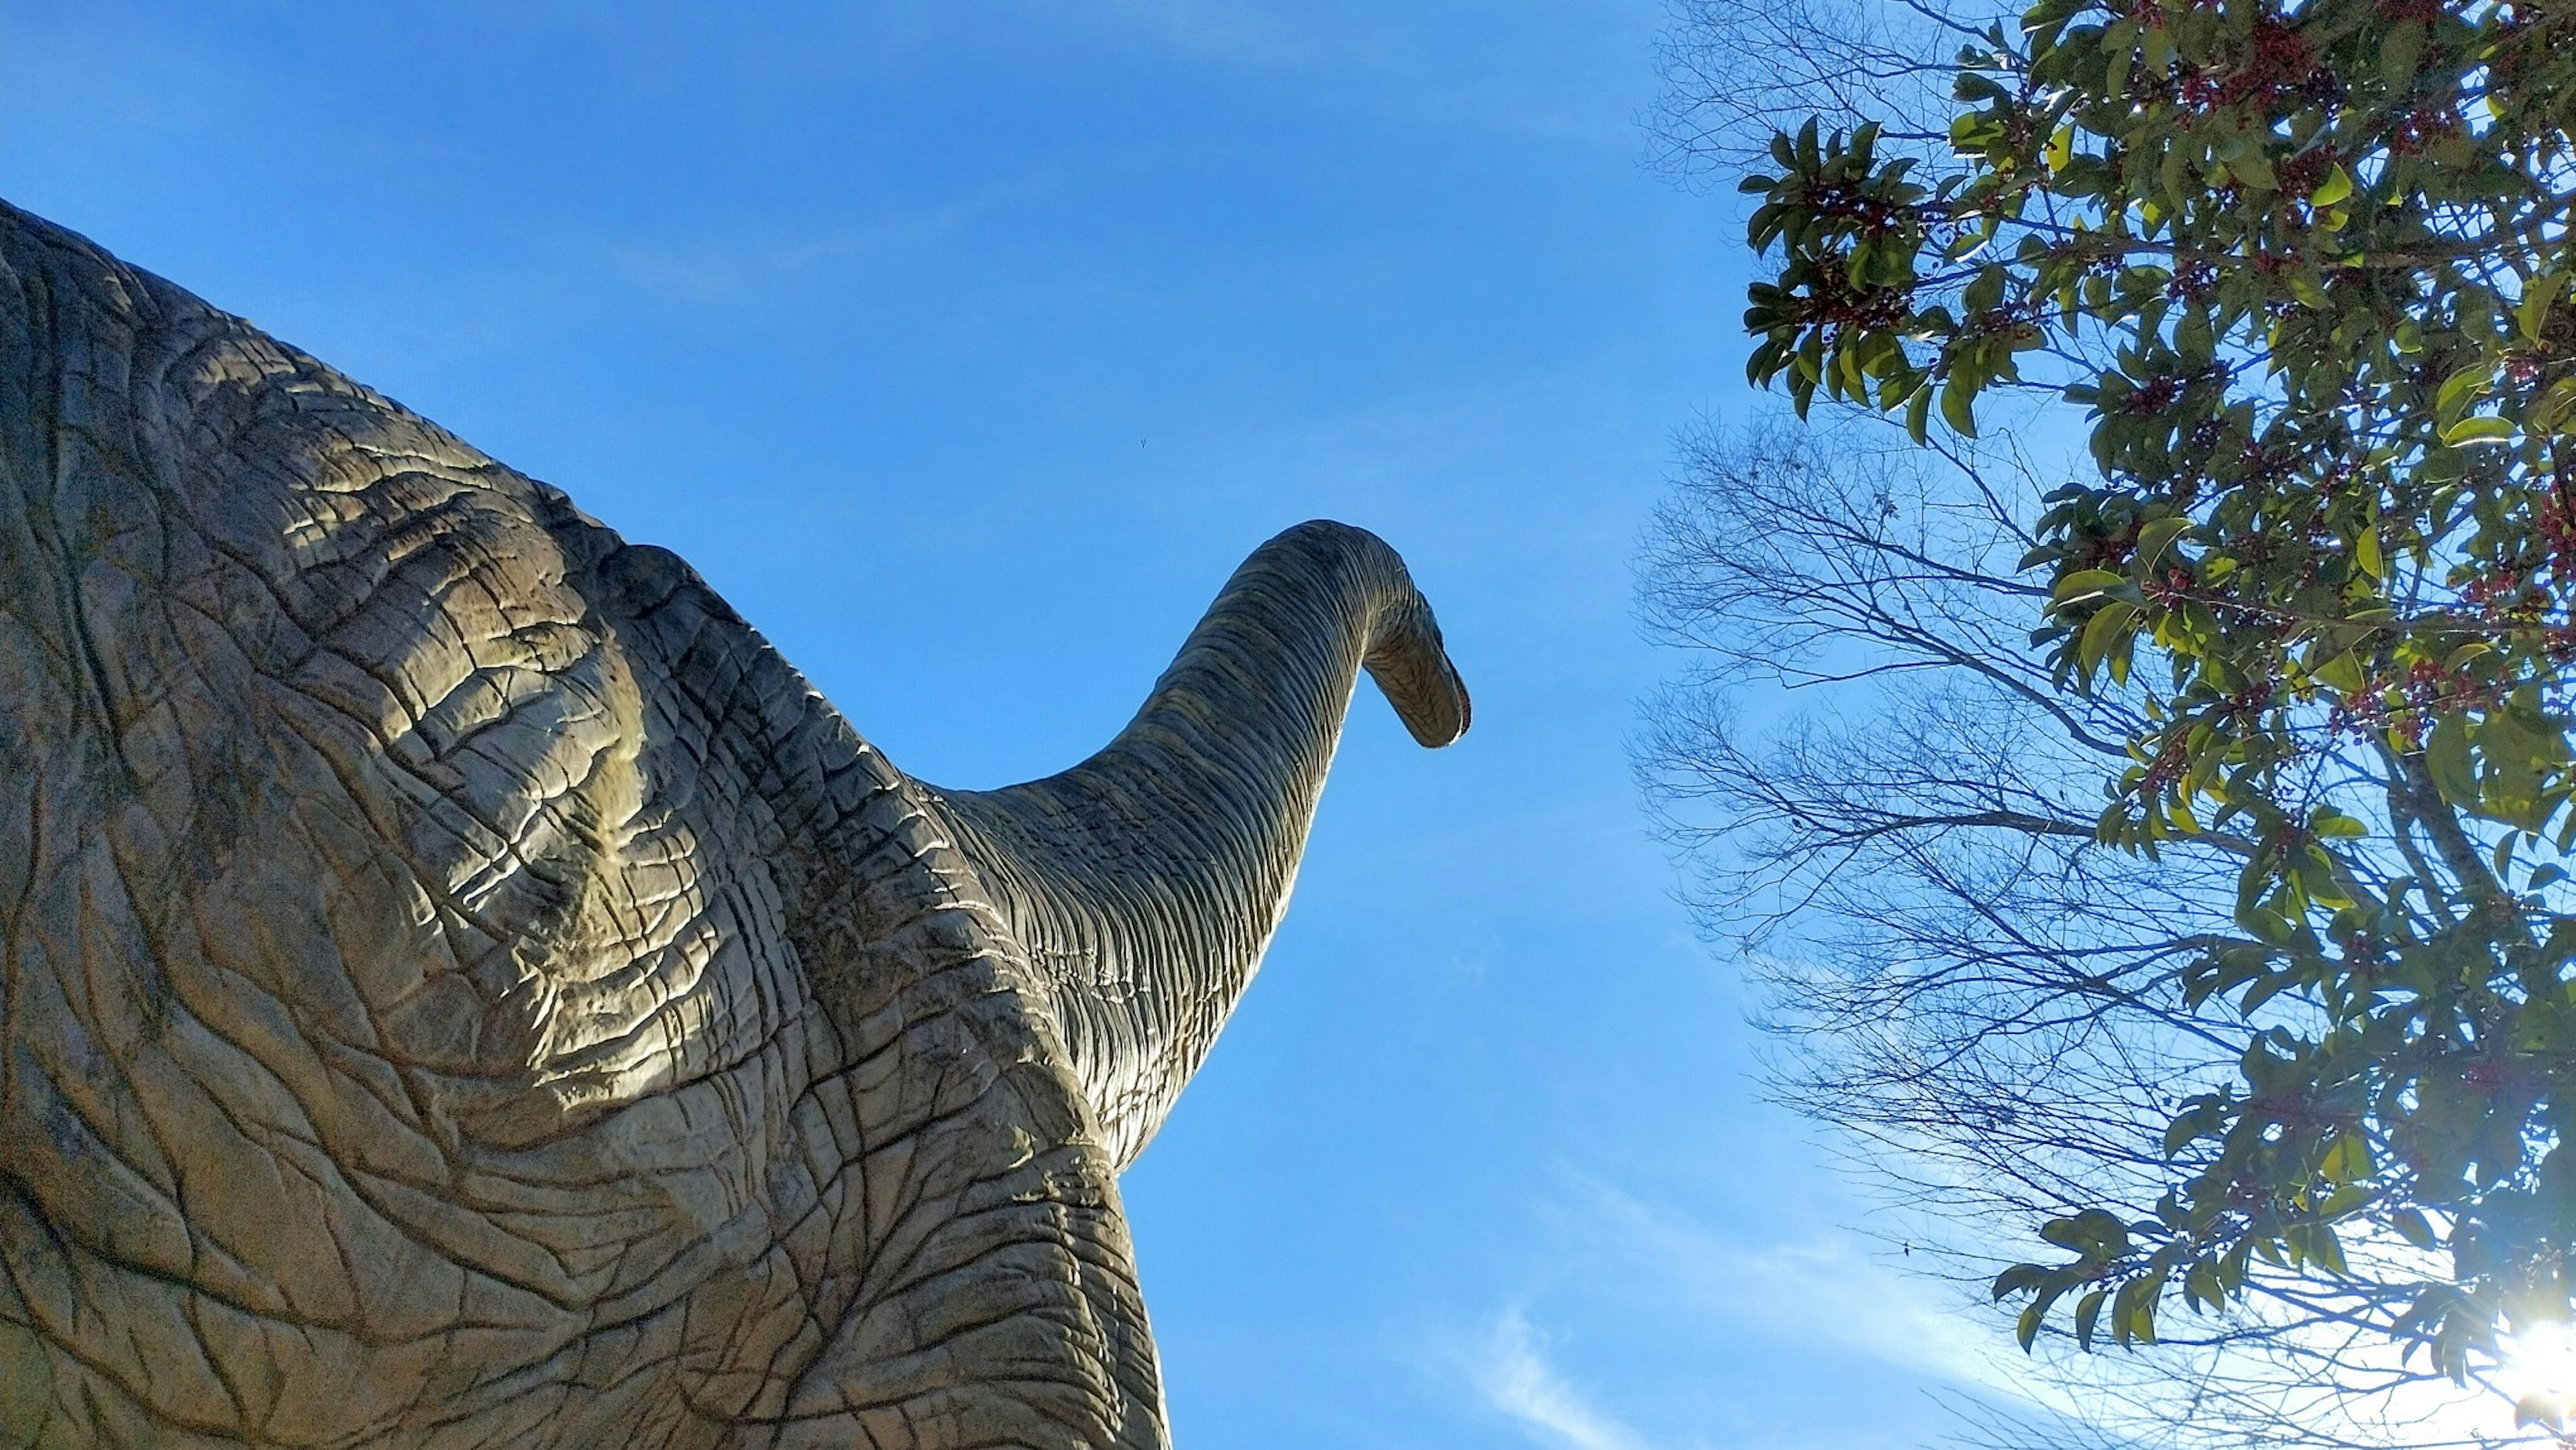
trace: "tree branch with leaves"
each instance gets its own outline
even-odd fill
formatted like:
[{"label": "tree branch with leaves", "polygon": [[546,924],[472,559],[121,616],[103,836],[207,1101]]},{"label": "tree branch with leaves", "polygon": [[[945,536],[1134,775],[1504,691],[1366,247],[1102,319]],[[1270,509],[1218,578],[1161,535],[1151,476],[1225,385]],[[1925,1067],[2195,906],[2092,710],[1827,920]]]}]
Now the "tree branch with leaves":
[{"label": "tree branch with leaves", "polygon": [[[1649,622],[1698,665],[1650,710],[1640,768],[1676,842],[1698,869],[1689,898],[1703,924],[1753,967],[1778,1044],[1767,1075],[1780,1101],[1837,1130],[1911,1265],[1986,1293],[2037,1229],[2078,1259],[2138,1250],[2109,1237],[2155,1217],[2173,1176],[2167,1126],[2186,1101],[2225,1090],[2265,1031],[2312,1030],[2321,1018],[2293,996],[2253,1007],[2191,989],[2198,964],[2251,941],[2234,919],[2238,876],[2258,844],[2229,825],[2180,828],[2151,856],[2102,843],[2096,818],[2105,770],[2128,760],[2121,743],[2149,725],[2143,681],[2056,693],[2048,645],[2030,643],[2029,620],[2047,599],[2015,565],[2035,539],[2010,502],[2036,498],[2030,457],[1944,442],[1944,457],[1848,426],[1696,435],[1641,565]],[[2424,1446],[2467,1444],[2444,1376],[2420,1355],[2408,1361],[2390,1334],[2441,1257],[2390,1234],[2363,1234],[2333,1277],[2252,1255],[2238,1291],[2115,1364],[2063,1350],[2118,1339],[2118,1288],[2095,1279],[2022,1322],[2042,1365],[2031,1392],[2086,1418],[2107,1444],[2148,1429],[2164,1445]],[[1994,1421],[1972,1429],[1989,1444],[2038,1444]],[[1765,719],[1761,704],[1805,698],[1811,708]]]},{"label": "tree branch with leaves", "polygon": [[[1919,444],[1973,436],[2014,393],[2080,420],[2092,476],[2051,491],[2018,567],[2048,592],[2031,614],[2052,695],[2082,701],[2135,690],[2139,711],[2092,827],[2100,843],[2145,857],[2220,830],[2242,839],[2228,932],[2195,952],[2181,979],[2188,1003],[2224,1002],[2258,1030],[2228,1080],[2181,1105],[2162,1140],[2168,1187],[2147,1217],[2084,1209],[2050,1223],[2063,1257],[2011,1267],[1994,1292],[2026,1298],[2025,1339],[2055,1312],[2119,1342],[2155,1337],[2168,1303],[2209,1311],[2240,1301],[2263,1264],[2342,1282],[2356,1242],[2406,1241],[2444,1256],[2384,1327],[2447,1375],[2467,1377],[2513,1328],[2570,1316],[2576,1149],[2561,1150],[2576,1103],[2576,938],[2564,862],[2576,840],[2567,679],[2576,641],[2576,299],[2568,244],[2576,11],[2549,4],[2387,0],[2046,0],[1967,43],[1954,62],[1947,147],[1889,146],[1879,124],[1786,128],[1774,137],[1749,236],[1774,267],[1750,292],[1751,376],[1785,387],[1803,416],[1817,400],[1898,418]],[[2537,1400],[2525,1412],[2554,1424],[2569,1407]]]}]

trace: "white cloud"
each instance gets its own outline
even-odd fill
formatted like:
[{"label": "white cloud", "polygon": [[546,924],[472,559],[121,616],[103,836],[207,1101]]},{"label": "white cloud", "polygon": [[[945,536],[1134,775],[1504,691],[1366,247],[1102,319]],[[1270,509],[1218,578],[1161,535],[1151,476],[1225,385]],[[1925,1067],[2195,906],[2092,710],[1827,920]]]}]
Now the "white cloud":
[{"label": "white cloud", "polygon": [[1645,1442],[1633,1431],[1592,1404],[1585,1393],[1565,1379],[1546,1356],[1544,1343],[1518,1308],[1507,1309],[1496,1321],[1473,1367],[1479,1389],[1494,1407],[1513,1418],[1540,1444],[1574,1450],[1648,1450]]},{"label": "white cloud", "polygon": [[[1970,1402],[2038,1425],[2065,1414],[2150,1445],[2161,1442],[2158,1394],[2171,1394],[2178,1414],[2191,1388],[2190,1359],[2150,1361],[2109,1353],[2038,1371],[2013,1344],[2002,1312],[1979,1313],[1982,1297],[1913,1273],[1872,1254],[1868,1241],[1851,1232],[1819,1232],[1795,1238],[1748,1242],[1681,1210],[1652,1204],[1604,1183],[1577,1179],[1574,1207],[1576,1262],[1593,1274],[1631,1283],[1647,1283],[1782,1345],[1838,1349],[1955,1389]],[[2281,1388],[2276,1411],[2291,1423],[2306,1423],[2332,1433],[2361,1444],[2404,1427],[2416,1438],[2456,1437],[2460,1443],[2543,1443],[2548,1437],[2513,1438],[2507,1400],[2437,1384],[2414,1387],[2384,1400],[2343,1403],[2309,1388]],[[2338,1349],[2362,1365],[2396,1357],[2361,1344]],[[2248,1360],[2239,1369],[2259,1377],[2261,1362]]]},{"label": "white cloud", "polygon": [[1309,63],[1316,58],[1311,38],[1294,33],[1268,8],[1235,0],[1118,0],[1114,11],[1161,38],[1164,43],[1183,54],[1270,67],[1289,67]]},{"label": "white cloud", "polygon": [[[1643,1295],[1641,1307],[1660,1319],[1679,1309],[1683,1322],[1705,1315],[1722,1338],[1751,1337],[1799,1358],[1835,1356],[1875,1361],[1887,1367],[1886,1385],[1949,1386],[1993,1403],[2041,1404],[2020,1373],[2020,1356],[1995,1354],[1990,1334],[1936,1285],[1873,1258],[1856,1236],[1819,1230],[1791,1240],[1748,1241],[1681,1209],[1654,1204],[1605,1183],[1574,1175],[1558,1208],[1557,1252],[1547,1255],[1532,1288],[1552,1297],[1578,1283],[1609,1292],[1613,1303]],[[1509,1417],[1530,1443],[1551,1450],[1696,1450],[1712,1426],[1674,1441],[1660,1431],[1652,1440],[1604,1404],[1608,1387],[1583,1383],[1560,1370],[1544,1328],[1533,1322],[1524,1301],[1502,1311],[1481,1332],[1449,1338],[1439,1355],[1490,1409]],[[1849,1450],[1898,1442],[1819,1424],[1816,1429],[1729,1421],[1729,1445],[1770,1450]]]},{"label": "white cloud", "polygon": [[807,232],[750,228],[698,231],[644,241],[617,239],[600,247],[600,260],[629,286],[656,299],[692,304],[727,304],[779,293],[784,287],[809,285],[810,274],[826,269],[849,269],[877,254],[917,252],[946,242],[987,217],[1055,189],[1057,180],[1031,177],[985,185],[948,202],[833,229]]},{"label": "white cloud", "polygon": [[1439,10],[1420,15],[1357,4],[1288,6],[1273,0],[1115,0],[1112,5],[1091,7],[1184,59],[1331,79],[1407,121],[1459,124],[1499,135],[1636,149],[1635,98],[1625,89],[1607,92],[1586,85],[1586,77],[1607,73],[1567,64],[1569,57],[1597,45],[1602,51],[1583,59],[1622,68],[1629,57],[1608,47],[1645,43],[1648,33],[1629,29],[1635,12],[1618,8],[1523,4],[1468,9],[1472,25],[1444,24]]},{"label": "white cloud", "polygon": [[1583,1186],[1594,1242],[1618,1245],[1620,1252],[1648,1261],[1640,1269],[1740,1323],[1763,1325],[1775,1339],[1801,1344],[1828,1344],[1953,1385],[2027,1399],[2031,1384],[1999,1350],[2001,1327],[1981,1325],[1962,1311],[1966,1306],[1937,1285],[1870,1257],[1852,1234],[1819,1234],[1792,1241],[1745,1243],[1596,1181]]}]

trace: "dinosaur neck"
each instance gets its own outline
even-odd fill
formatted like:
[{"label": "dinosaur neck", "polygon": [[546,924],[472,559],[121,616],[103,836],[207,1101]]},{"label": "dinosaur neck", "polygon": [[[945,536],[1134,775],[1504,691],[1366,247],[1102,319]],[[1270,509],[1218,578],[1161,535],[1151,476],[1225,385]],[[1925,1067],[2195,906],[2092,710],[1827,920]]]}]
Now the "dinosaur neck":
[{"label": "dinosaur neck", "polygon": [[944,795],[952,826],[1046,987],[1074,1069],[1121,1165],[1140,1152],[1205,1054],[1252,975],[1284,908],[1360,669],[1370,669],[1418,741],[1436,747],[1464,732],[1469,708],[1428,610],[1393,551],[1367,531],[1321,521],[1298,526],[1262,545],[1234,574],[1132,721],[1103,751],[1065,773],[999,791]]}]

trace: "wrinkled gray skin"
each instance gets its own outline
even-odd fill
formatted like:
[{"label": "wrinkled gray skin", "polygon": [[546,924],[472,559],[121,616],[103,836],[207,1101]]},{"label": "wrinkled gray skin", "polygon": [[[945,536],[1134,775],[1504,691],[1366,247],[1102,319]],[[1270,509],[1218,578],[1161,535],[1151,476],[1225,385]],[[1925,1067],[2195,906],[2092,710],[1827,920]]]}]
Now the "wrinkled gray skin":
[{"label": "wrinkled gray skin", "polygon": [[[1149,1447],[1167,1443],[1159,1381],[1115,1183],[1208,1050],[1278,920],[1358,670],[1369,668],[1423,744],[1456,738],[1469,704],[1396,554],[1361,529],[1310,522],[1262,545],[1233,578],[1131,725],[1099,755],[1063,775],[992,793],[943,792],[895,770],[674,555],[624,542],[564,499],[247,325],[41,221],[0,205],[0,1357],[0,1443],[10,1446]],[[851,608],[890,608],[855,577]]]}]

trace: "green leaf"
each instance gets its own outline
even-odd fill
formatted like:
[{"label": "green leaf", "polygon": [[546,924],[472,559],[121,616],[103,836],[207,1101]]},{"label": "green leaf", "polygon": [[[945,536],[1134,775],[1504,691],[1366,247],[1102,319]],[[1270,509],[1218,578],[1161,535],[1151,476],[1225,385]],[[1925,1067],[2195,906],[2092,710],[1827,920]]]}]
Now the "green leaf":
[{"label": "green leaf", "polygon": [[2309,1251],[2313,1260],[2328,1273],[2338,1276],[2349,1274],[2349,1267],[2339,1239],[2329,1224],[2320,1222],[2310,1226]]},{"label": "green leaf", "polygon": [[2346,651],[2312,668],[2311,675],[2344,695],[2358,695],[2367,689],[2368,679],[2360,660],[2354,652]]},{"label": "green leaf", "polygon": [[2182,148],[2175,146],[2168,148],[2159,168],[2159,180],[2163,194],[2172,207],[2178,210],[2192,199],[2196,191],[2193,178]]},{"label": "green leaf", "polygon": [[[2276,946],[2288,945],[2294,941],[2297,935],[2296,925],[2280,913],[2260,904],[2251,904],[2240,908],[2237,914],[2239,922],[2263,942]],[[2254,1003],[2259,1005],[2259,997]]]},{"label": "green leaf", "polygon": [[2194,526],[2190,518],[2177,516],[2152,521],[2140,528],[2135,557],[2135,569],[2143,577],[2161,565],[2164,555],[2174,542]]},{"label": "green leaf", "polygon": [[2493,385],[2493,370],[2481,362],[2455,372],[2446,379],[2436,393],[2435,406],[2437,415],[2445,419],[2457,416],[2457,410],[2467,405],[2470,399],[2484,394]]},{"label": "green leaf", "polygon": [[2527,409],[2525,419],[2527,430],[2537,433],[2554,433],[2566,419],[2572,407],[2576,407],[2576,378],[2561,378],[2552,382],[2539,401]]},{"label": "green leaf", "polygon": [[2392,25],[2381,40],[2378,57],[2380,78],[2390,90],[2401,90],[2409,86],[2415,75],[2425,47],[2427,28],[2423,22],[2410,20]]},{"label": "green leaf", "polygon": [[2217,1131],[2223,1122],[2223,1105],[2213,1100],[2204,1100],[2174,1118],[2166,1130],[2162,1142],[2162,1151],[2169,1159],[2193,1141]]},{"label": "green leaf", "polygon": [[2543,340],[2542,328],[2547,312],[2567,279],[2567,273],[2549,270],[2525,286],[2524,295],[2514,311],[2518,331],[2529,341],[2538,342]]},{"label": "green leaf", "polygon": [[2224,1307],[2225,1291],[2220,1272],[2215,1262],[2205,1259],[2192,1267],[2185,1279],[2185,1293],[2187,1299],[2195,1309],[2205,1306],[2212,1310]]},{"label": "green leaf", "polygon": [[1963,379],[1954,374],[1943,384],[1940,392],[1939,405],[1944,420],[1956,433],[1973,439],[1977,434],[1973,410],[1974,388],[1966,386]]},{"label": "green leaf", "polygon": [[2479,788],[2470,758],[2470,726],[2465,717],[2454,714],[2439,720],[2426,744],[2424,756],[2428,770],[2438,791],[2447,803],[2463,808],[2476,809],[2479,799]]},{"label": "green leaf", "polygon": [[2041,1265],[2024,1263],[2011,1266],[1998,1275],[1992,1286],[1992,1299],[1998,1302],[2015,1293],[2033,1291],[2047,1278],[2050,1271]]},{"label": "green leaf", "polygon": [[2340,163],[2331,165],[2327,174],[2308,198],[2312,206],[2319,208],[2332,206],[2349,198],[2355,190],[2350,175]]},{"label": "green leaf", "polygon": [[2334,1183],[2349,1183],[2367,1179],[2376,1171],[2367,1142],[2360,1134],[2348,1132],[2339,1136],[2320,1161],[2319,1172]]},{"label": "green leaf", "polygon": [[2073,1215],[2050,1220],[2041,1227],[2040,1235],[2046,1241],[2093,1258],[2116,1258],[2126,1253],[2130,1244],[2127,1229],[2116,1216],[2096,1207]]},{"label": "green leaf", "polygon": [[2083,669],[2089,674],[2127,638],[2139,611],[2138,606],[2121,601],[2113,601],[2102,606],[2087,623],[2079,641],[2079,658]]},{"label": "green leaf", "polygon": [[2511,439],[2517,431],[2512,422],[2504,418],[2486,415],[2476,415],[2461,419],[2442,432],[2442,442],[2448,446],[2457,447],[2501,443]]},{"label": "green leaf", "polygon": [[2113,1299],[2112,1312],[2114,1340],[2124,1346],[2131,1343],[2135,1311],[2144,1280],[2132,1279],[2119,1285]]},{"label": "green leaf", "polygon": [[2265,191],[2276,190],[2278,185],[2272,166],[2259,141],[2248,144],[2237,153],[2228,157],[2226,163],[2230,172],[2248,187]]},{"label": "green leaf", "polygon": [[2128,576],[2118,571],[2096,568],[2076,571],[2057,581],[2051,593],[2054,605],[2062,605],[2095,598],[2108,590],[2130,582]]},{"label": "green leaf", "polygon": [[2045,1301],[2035,1301],[2021,1312],[2016,1321],[2015,1334],[2018,1345],[2027,1353],[2031,1351],[2037,1334],[2045,1319]]},{"label": "green leaf", "polygon": [[2153,1343],[2156,1338],[2156,1308],[2165,1275],[2160,1271],[2123,1287],[2136,1290],[2126,1316],[2120,1316],[2117,1337],[2122,1344]]},{"label": "green leaf", "polygon": [[1970,321],[2000,305],[2008,279],[2008,269],[2000,264],[1989,264],[1981,269],[1960,294],[1960,305]]}]

